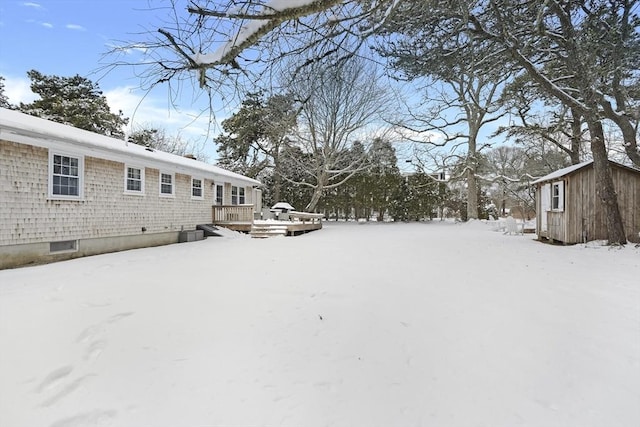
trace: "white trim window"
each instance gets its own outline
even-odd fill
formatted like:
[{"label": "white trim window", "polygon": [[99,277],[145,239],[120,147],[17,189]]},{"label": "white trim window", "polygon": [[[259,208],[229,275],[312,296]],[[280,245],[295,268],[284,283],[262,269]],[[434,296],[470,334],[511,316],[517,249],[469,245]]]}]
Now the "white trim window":
[{"label": "white trim window", "polygon": [[84,157],[79,155],[74,155],[58,152],[49,150],[49,178],[48,183],[49,197],[53,199],[59,199],[78,200],[84,198],[84,193],[83,189],[84,183]]},{"label": "white trim window", "polygon": [[220,184],[216,184],[215,189],[215,198],[214,203],[217,205],[223,205],[224,203],[224,185]]},{"label": "white trim window", "polygon": [[551,209],[554,211],[564,211],[564,181],[560,181],[552,183],[551,188]]},{"label": "white trim window", "polygon": [[125,165],[124,188],[124,192],[127,194],[144,195],[145,183],[145,168],[136,166],[129,165]]},{"label": "white trim window", "polygon": [[175,174],[172,173],[160,172],[159,178],[159,188],[160,196],[167,197],[173,197],[175,194]]},{"label": "white trim window", "polygon": [[198,199],[200,200],[204,198],[203,191],[203,179],[199,178],[194,178],[192,177],[191,183],[191,187],[192,199]]},{"label": "white trim window", "polygon": [[238,187],[234,186],[232,186],[231,190],[231,204],[233,205],[237,205],[238,203]]},{"label": "white trim window", "polygon": [[243,187],[232,186],[231,200],[231,204],[234,205],[241,205],[245,204],[245,188]]}]

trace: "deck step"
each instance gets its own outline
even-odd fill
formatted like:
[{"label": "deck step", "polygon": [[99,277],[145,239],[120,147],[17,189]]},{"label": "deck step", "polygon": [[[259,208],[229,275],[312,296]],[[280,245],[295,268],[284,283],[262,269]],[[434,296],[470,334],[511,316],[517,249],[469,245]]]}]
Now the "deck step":
[{"label": "deck step", "polygon": [[255,238],[265,238],[279,236],[286,236],[288,231],[287,225],[271,224],[266,224],[256,225],[254,224],[251,229],[250,235]]}]

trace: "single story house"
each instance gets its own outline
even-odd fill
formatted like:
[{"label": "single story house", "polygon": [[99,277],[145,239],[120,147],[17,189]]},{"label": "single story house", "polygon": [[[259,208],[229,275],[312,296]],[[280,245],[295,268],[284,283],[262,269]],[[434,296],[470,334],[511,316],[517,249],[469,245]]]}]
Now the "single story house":
[{"label": "single story house", "polygon": [[182,231],[195,229],[198,224],[212,224],[213,205],[230,206],[237,205],[257,212],[261,211],[261,182],[194,159],[159,151],[10,110],[0,108],[0,269],[102,253],[178,242]]},{"label": "single story house", "polygon": [[[603,208],[596,191],[596,181],[593,161],[586,161],[554,172],[533,182],[536,186],[536,230],[539,238],[569,244],[574,244],[594,240],[607,240],[606,221]],[[640,242],[640,171],[615,162],[610,161],[614,185],[626,236],[630,242]]]}]

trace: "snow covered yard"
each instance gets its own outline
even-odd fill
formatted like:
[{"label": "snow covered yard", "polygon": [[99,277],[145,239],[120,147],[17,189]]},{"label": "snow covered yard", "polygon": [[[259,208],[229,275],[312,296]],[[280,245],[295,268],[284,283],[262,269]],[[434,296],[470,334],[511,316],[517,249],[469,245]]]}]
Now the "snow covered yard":
[{"label": "snow covered yard", "polygon": [[42,266],[0,271],[0,425],[9,427],[168,426],[598,426],[640,426],[640,250],[552,246],[535,242],[532,235],[508,236],[492,231],[483,223],[457,224],[435,222],[424,224],[327,224],[323,230],[298,237],[260,240],[240,236],[104,255]]}]

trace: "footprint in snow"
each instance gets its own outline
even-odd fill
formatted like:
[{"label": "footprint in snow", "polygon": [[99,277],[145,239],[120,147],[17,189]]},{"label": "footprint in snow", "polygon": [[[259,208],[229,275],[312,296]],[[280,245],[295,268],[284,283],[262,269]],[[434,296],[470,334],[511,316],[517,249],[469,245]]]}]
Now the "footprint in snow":
[{"label": "footprint in snow", "polygon": [[73,371],[73,366],[67,365],[54,370],[47,375],[35,390],[39,393],[43,391],[52,389],[57,385]]}]

